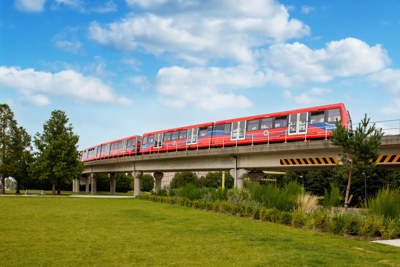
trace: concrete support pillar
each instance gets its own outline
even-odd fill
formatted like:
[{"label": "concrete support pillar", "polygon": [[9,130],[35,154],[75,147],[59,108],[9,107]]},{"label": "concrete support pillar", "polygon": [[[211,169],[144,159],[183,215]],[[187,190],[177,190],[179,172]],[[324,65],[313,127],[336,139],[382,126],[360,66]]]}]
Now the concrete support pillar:
[{"label": "concrete support pillar", "polygon": [[243,188],[243,182],[244,178],[248,175],[248,171],[244,169],[232,169],[231,171],[230,169],[230,174],[234,177],[235,181],[235,186],[238,190],[239,189]]},{"label": "concrete support pillar", "polygon": [[114,173],[110,173],[110,195],[115,195],[116,185],[116,174]]},{"label": "concrete support pillar", "polygon": [[97,191],[96,182],[96,173],[91,173],[91,193],[92,195],[96,195]]},{"label": "concrete support pillar", "polygon": [[140,195],[141,181],[141,180],[143,173],[142,171],[135,171],[131,173],[134,178],[134,197],[138,196]]},{"label": "concrete support pillar", "polygon": [[72,187],[72,190],[74,193],[80,192],[80,179],[74,179],[72,185],[73,189]]},{"label": "concrete support pillar", "polygon": [[88,194],[89,192],[90,178],[88,175],[86,178],[86,185],[85,190]]},{"label": "concrete support pillar", "polygon": [[154,186],[155,192],[156,192],[161,189],[162,179],[164,175],[162,172],[155,172],[153,175],[153,176],[155,179],[155,188]]}]

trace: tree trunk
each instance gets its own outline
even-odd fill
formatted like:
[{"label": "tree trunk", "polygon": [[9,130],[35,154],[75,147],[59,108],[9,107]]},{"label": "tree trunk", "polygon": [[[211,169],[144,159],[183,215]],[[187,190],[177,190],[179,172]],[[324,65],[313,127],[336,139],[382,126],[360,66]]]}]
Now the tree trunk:
[{"label": "tree trunk", "polygon": [[16,192],[16,194],[19,194],[20,192],[20,182],[17,181]]},{"label": "tree trunk", "polygon": [[60,195],[61,195],[61,189],[60,182],[58,182],[57,187],[57,194]]},{"label": "tree trunk", "polygon": [[348,204],[350,190],[352,174],[352,168],[353,162],[351,159],[351,163],[350,167],[348,183],[346,191],[345,201],[345,205],[344,206],[347,211],[348,206],[349,202]]},{"label": "tree trunk", "polygon": [[52,187],[52,194],[55,195],[56,193],[55,192],[56,186],[53,182]]},{"label": "tree trunk", "polygon": [[3,177],[5,176],[1,177],[1,183],[2,181],[1,188],[1,194],[5,194],[5,177]]}]

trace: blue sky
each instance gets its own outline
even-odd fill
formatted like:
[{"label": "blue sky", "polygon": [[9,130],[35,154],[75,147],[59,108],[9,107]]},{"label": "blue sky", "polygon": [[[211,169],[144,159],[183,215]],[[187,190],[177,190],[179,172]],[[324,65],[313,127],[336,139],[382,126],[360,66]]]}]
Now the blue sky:
[{"label": "blue sky", "polygon": [[347,106],[355,122],[359,122],[366,112],[373,121],[400,119],[400,2],[396,0],[336,1],[208,0],[111,0],[99,1],[77,0],[10,0],[0,2],[0,102],[10,104],[18,122],[32,135],[42,131],[43,124],[49,119],[51,111],[58,109],[65,111],[80,138],[80,149],[104,142],[146,132],[225,119],[342,102]]}]

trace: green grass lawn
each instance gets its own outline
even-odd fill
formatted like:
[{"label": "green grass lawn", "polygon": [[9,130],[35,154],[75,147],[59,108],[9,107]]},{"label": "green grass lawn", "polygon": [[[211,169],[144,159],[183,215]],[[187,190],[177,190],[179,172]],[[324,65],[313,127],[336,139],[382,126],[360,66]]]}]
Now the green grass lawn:
[{"label": "green grass lawn", "polygon": [[117,266],[121,265],[154,266],[164,265],[171,266],[257,266],[276,265],[317,266],[321,265],[340,266],[400,266],[400,248],[392,247],[356,239],[352,239],[288,227],[282,225],[229,216],[188,208],[133,199],[98,199],[54,197],[0,197],[0,237],[2,248],[0,259],[0,266]]}]

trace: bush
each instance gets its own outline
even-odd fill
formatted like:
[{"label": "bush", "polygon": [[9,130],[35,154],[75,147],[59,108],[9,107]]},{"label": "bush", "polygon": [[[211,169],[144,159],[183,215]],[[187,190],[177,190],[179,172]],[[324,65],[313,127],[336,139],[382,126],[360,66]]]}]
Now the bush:
[{"label": "bush", "polygon": [[141,187],[141,191],[146,192],[150,192],[154,187],[154,179],[152,175],[148,174],[143,174],[142,176]]},{"label": "bush", "polygon": [[346,234],[350,235],[354,235],[358,234],[360,226],[361,226],[361,217],[358,213],[352,212],[347,212],[343,214],[344,220],[344,226],[343,233]]},{"label": "bush", "polygon": [[260,214],[261,208],[257,207],[254,207],[252,210],[252,218],[256,220],[260,219]]},{"label": "bush", "polygon": [[400,222],[398,221],[396,222],[395,220],[391,219],[389,221],[388,219],[385,223],[384,231],[382,232],[381,233],[383,238],[385,239],[389,239],[396,238],[400,233]]},{"label": "bush", "polygon": [[289,212],[284,211],[280,213],[282,214],[281,215],[280,222],[283,224],[289,225],[292,224],[293,217],[291,212]]},{"label": "bush", "polygon": [[237,216],[240,211],[241,206],[237,205],[232,205],[231,208],[231,213],[233,216]]},{"label": "bush", "polygon": [[264,210],[262,220],[265,221],[276,222],[280,221],[281,213],[277,208],[271,208],[273,209],[268,209]]},{"label": "bush", "polygon": [[381,232],[384,232],[385,228],[383,224],[383,220],[382,218],[375,215],[367,215],[365,220],[362,221],[358,234],[364,237],[369,237],[376,236],[380,235]]},{"label": "bush", "polygon": [[325,231],[328,229],[329,225],[329,219],[327,211],[324,209],[318,209],[311,213],[311,219],[310,224],[311,222],[311,228],[320,230]]},{"label": "bush", "polygon": [[295,182],[291,182],[282,188],[275,185],[270,184],[266,185],[262,185],[256,184],[252,185],[250,191],[252,199],[260,203],[265,207],[270,208],[276,208],[283,211],[289,211],[293,210],[296,206],[297,200],[302,191],[301,186]]},{"label": "bush", "polygon": [[294,211],[292,217],[292,225],[295,227],[300,228],[304,226],[305,225],[306,217],[306,213],[302,210],[298,209]]},{"label": "bush", "polygon": [[343,235],[345,231],[345,226],[346,222],[345,217],[341,212],[337,212],[331,216],[329,224],[329,231],[334,234],[339,235]]},{"label": "bush", "polygon": [[212,205],[212,210],[215,212],[219,212],[220,210],[220,203],[218,202],[214,202]]},{"label": "bush", "polygon": [[400,189],[395,189],[384,188],[380,189],[375,197],[369,199],[368,203],[368,207],[374,214],[383,216],[388,219],[396,219],[400,217]]},{"label": "bush", "polygon": [[157,196],[167,196],[168,194],[167,190],[165,189],[160,189],[154,194]]},{"label": "bush", "polygon": [[330,186],[330,190],[329,192],[325,189],[324,188],[325,192],[323,202],[323,206],[328,208],[333,207],[337,207],[340,205],[341,199],[341,194],[340,189],[333,184],[331,182]]},{"label": "bush", "polygon": [[192,201],[193,200],[201,199],[201,191],[193,184],[188,184],[183,187],[179,189],[178,190],[178,195],[184,198],[188,199]]}]

